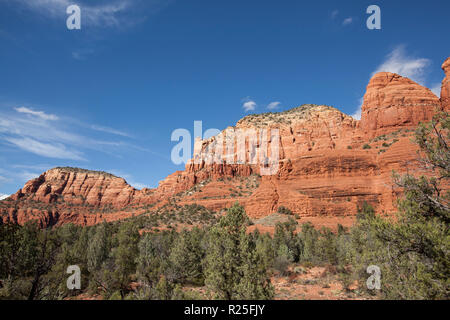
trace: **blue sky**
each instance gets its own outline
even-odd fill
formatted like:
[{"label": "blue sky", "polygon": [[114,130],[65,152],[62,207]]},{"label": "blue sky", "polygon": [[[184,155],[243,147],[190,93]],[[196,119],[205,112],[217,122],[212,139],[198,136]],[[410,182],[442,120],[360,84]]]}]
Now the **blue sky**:
[{"label": "blue sky", "polygon": [[[306,103],[329,104],[348,114],[356,114],[369,78],[375,71],[393,71],[409,77],[437,91],[444,75],[439,66],[450,53],[450,44],[448,40],[450,2],[433,0],[425,1],[271,1],[235,0],[221,1],[109,0],[74,1],[64,0],[0,0],[0,194],[11,194],[21,187],[25,181],[54,166],[72,166],[112,172],[123,177],[136,188],[153,187],[173,171],[183,169],[170,161],[170,151],[176,143],[169,139],[175,128],[185,128],[193,132],[193,120],[203,120],[203,128],[225,128],[249,113],[285,110]],[[381,30],[367,30],[366,25],[366,7],[376,3],[381,9]],[[66,26],[66,7],[77,3],[81,9],[81,30],[68,30]]]}]

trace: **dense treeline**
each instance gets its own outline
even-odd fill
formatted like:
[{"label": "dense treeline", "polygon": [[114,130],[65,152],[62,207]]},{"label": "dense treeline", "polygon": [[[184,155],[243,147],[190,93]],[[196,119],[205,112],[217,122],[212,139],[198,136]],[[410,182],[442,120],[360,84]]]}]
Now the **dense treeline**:
[{"label": "dense treeline", "polygon": [[[307,222],[298,228],[296,220],[291,217],[288,222],[277,224],[273,235],[246,232],[250,221],[243,208],[236,203],[227,213],[218,219],[201,206],[187,207],[190,217],[198,211],[207,224],[179,232],[172,229],[163,231],[149,230],[148,225],[155,225],[154,215],[142,216],[118,223],[105,223],[90,227],[68,225],[43,231],[31,223],[22,226],[12,225],[0,225],[0,299],[60,299],[83,293],[100,295],[106,299],[188,299],[205,298],[228,299],[272,299],[275,291],[269,279],[274,275],[288,275],[293,265],[306,267],[321,265],[333,266],[346,290],[356,281],[360,291],[390,299],[448,299],[450,266],[449,255],[449,193],[442,191],[443,186],[448,186],[450,155],[447,144],[450,139],[450,119],[447,113],[438,115],[430,124],[418,127],[415,139],[420,148],[420,163],[435,172],[433,177],[394,176],[394,182],[404,190],[404,197],[399,202],[399,213],[393,218],[378,216],[370,205],[364,203],[358,211],[356,224],[349,230],[341,226],[334,233],[325,228],[318,230]],[[66,288],[66,270],[69,265],[78,265],[81,269],[81,289],[72,291]],[[377,265],[381,271],[381,290],[369,290],[366,285],[368,265]],[[185,290],[186,287],[203,287],[204,291]]]}]

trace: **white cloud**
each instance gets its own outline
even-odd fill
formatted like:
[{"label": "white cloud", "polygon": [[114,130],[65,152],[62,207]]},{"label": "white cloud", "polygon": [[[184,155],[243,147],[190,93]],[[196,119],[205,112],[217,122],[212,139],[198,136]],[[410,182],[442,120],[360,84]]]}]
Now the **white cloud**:
[{"label": "white cloud", "polygon": [[281,103],[282,102],[274,101],[276,102],[272,102],[267,105],[267,109],[272,110],[277,109]]},{"label": "white cloud", "polygon": [[5,138],[5,140],[11,143],[24,150],[41,156],[53,158],[64,159],[79,160],[86,161],[86,159],[82,157],[81,153],[76,151],[68,150],[66,148],[63,144],[51,144],[40,142],[30,138],[13,138]]},{"label": "white cloud", "polygon": [[35,111],[29,108],[25,107],[17,107],[19,108],[14,108],[17,112],[32,115],[40,118],[44,120],[50,120],[54,121],[58,120],[58,117],[56,115],[50,114],[46,114],[45,112],[41,111]]},{"label": "white cloud", "polygon": [[[404,46],[400,45],[387,55],[385,59],[375,70],[371,75],[372,78],[377,72],[388,72],[395,73],[408,78],[420,84],[424,85],[426,72],[431,63],[430,59],[422,58],[416,58],[408,55],[405,50]],[[363,98],[360,98],[358,107],[352,117],[359,120],[361,116],[361,107],[363,103]],[[438,97],[440,94],[440,83],[438,88],[438,84],[434,85],[431,89]]]},{"label": "white cloud", "polygon": [[251,100],[248,96],[247,98],[244,98],[243,101],[244,102],[242,106],[243,108],[246,112],[255,110],[257,105],[255,101]]},{"label": "white cloud", "polygon": [[342,24],[345,25],[343,26],[351,24],[353,22],[353,18],[351,17],[349,17],[345,19],[344,20]]},{"label": "white cloud", "polygon": [[397,46],[392,52],[388,54],[385,61],[373,72],[371,76],[372,76],[379,72],[387,72],[396,73],[402,76],[407,77],[419,83],[424,83],[424,76],[426,68],[431,64],[431,60],[424,58],[415,58],[407,55],[404,46]]},{"label": "white cloud", "polygon": [[9,197],[10,195],[0,193],[0,201],[5,199]]}]

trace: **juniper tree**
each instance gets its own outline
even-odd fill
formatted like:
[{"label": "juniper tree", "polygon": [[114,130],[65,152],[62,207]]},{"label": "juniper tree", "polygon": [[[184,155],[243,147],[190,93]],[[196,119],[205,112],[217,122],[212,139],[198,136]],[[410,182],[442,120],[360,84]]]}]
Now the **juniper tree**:
[{"label": "juniper tree", "polygon": [[290,217],[288,221],[283,223],[277,223],[275,227],[275,231],[273,240],[274,242],[274,248],[275,252],[279,252],[280,247],[284,245],[286,246],[289,252],[289,261],[298,261],[300,257],[303,246],[299,238],[295,233],[298,223],[294,219]]},{"label": "juniper tree", "polygon": [[138,245],[138,256],[136,260],[137,264],[137,278],[147,299],[151,299],[154,295],[155,288],[163,275],[165,280],[171,284],[172,284],[177,277],[173,271],[170,260],[171,250],[177,236],[174,231],[169,232],[165,231],[165,232],[154,234],[148,233],[142,236]]},{"label": "juniper tree", "polygon": [[255,244],[249,240],[246,230],[249,220],[243,208],[236,202],[211,230],[209,234],[209,243],[205,260],[205,282],[208,287],[213,290],[219,299],[269,299],[273,297],[273,293],[265,265],[262,258],[256,250]]},{"label": "juniper tree", "polygon": [[302,244],[302,250],[300,258],[300,262],[305,262],[316,263],[318,260],[318,251],[317,244],[319,236],[319,233],[310,222],[303,224],[300,232],[298,236]]},{"label": "juniper tree", "polygon": [[274,249],[273,241],[271,237],[268,233],[266,233],[262,235],[259,234],[258,229],[256,229],[254,238],[256,242],[256,249],[259,253],[262,258],[262,262],[267,270],[269,270],[273,265],[276,253]]},{"label": "juniper tree", "polygon": [[202,263],[205,253],[204,248],[202,248],[202,243],[204,234],[199,228],[195,228],[190,231],[183,231],[176,239],[173,245],[169,259],[173,273],[175,274],[174,279],[176,281],[185,283],[188,282],[198,284],[203,284],[204,280]]},{"label": "juniper tree", "polygon": [[240,253],[242,261],[239,270],[242,277],[235,287],[237,299],[256,300],[271,299],[274,295],[274,289],[267,274],[268,270],[264,262],[264,255],[256,249],[256,243],[254,238],[244,232],[240,234]]},{"label": "juniper tree", "polygon": [[117,236],[118,244],[117,248],[114,248],[113,253],[115,268],[114,273],[114,278],[117,283],[116,285],[120,291],[122,298],[124,298],[131,279],[131,275],[136,272],[136,261],[138,254],[139,232],[136,224],[132,222],[124,223],[121,225]]},{"label": "juniper tree", "polygon": [[56,233],[49,230],[44,230],[40,231],[37,225],[28,224],[23,229],[25,233],[23,239],[23,255],[30,265],[29,273],[31,276],[31,287],[28,296],[28,300],[41,299],[45,298],[45,294],[43,297],[44,290],[48,284],[49,279],[44,276],[51,270],[55,263],[56,259],[61,243]]},{"label": "juniper tree", "polygon": [[22,253],[24,253],[23,248],[22,236],[23,234],[20,226],[16,224],[2,224],[0,227],[0,277],[2,284],[0,291],[0,299],[25,299],[29,285],[19,279],[28,273],[33,264],[33,260],[23,259]]}]

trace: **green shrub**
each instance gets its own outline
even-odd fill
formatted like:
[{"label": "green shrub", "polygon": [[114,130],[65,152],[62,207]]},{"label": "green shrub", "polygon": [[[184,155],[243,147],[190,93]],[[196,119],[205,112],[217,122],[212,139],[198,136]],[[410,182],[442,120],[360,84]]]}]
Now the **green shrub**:
[{"label": "green shrub", "polygon": [[293,215],[293,212],[289,209],[283,206],[279,206],[277,212],[281,214],[292,215]]}]

